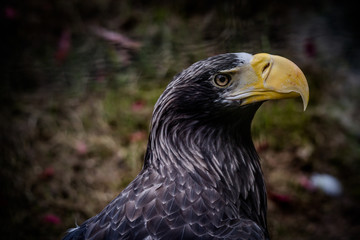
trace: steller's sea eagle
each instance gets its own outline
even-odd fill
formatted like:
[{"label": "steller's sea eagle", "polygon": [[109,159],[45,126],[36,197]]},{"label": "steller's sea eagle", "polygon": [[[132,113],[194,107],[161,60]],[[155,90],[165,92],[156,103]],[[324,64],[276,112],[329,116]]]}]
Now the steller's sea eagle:
[{"label": "steller's sea eagle", "polygon": [[166,240],[191,239],[269,239],[266,215],[267,209],[266,190],[258,155],[252,142],[250,129],[253,116],[262,103],[267,100],[289,98],[301,96],[305,110],[309,97],[309,90],[305,76],[295,64],[283,57],[263,53],[254,55],[246,53],[230,53],[214,56],[197,62],[174,77],[158,100],[154,108],[151,124],[151,129],[143,169],[135,179],[112,201],[97,215],[89,219],[77,227],[69,230],[63,240],[118,239],[162,239]]}]

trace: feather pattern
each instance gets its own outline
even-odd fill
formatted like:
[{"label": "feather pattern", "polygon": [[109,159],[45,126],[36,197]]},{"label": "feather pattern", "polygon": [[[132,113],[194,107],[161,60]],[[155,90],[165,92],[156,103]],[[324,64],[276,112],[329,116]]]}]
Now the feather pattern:
[{"label": "feather pattern", "polygon": [[154,109],[148,146],[143,170],[102,212],[86,221],[77,229],[68,233],[64,240],[77,239],[229,239],[268,239],[266,216],[266,193],[259,160],[251,139],[250,126],[252,118],[260,104],[251,105],[235,110],[229,106],[225,107],[218,98],[220,93],[208,82],[212,75],[221,70],[232,68],[243,63],[237,54],[224,54],[195,63],[174,78],[157,102]]}]

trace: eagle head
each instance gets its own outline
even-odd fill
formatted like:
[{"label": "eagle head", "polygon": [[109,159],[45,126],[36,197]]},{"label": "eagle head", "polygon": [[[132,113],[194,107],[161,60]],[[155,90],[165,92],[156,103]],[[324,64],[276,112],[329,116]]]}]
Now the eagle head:
[{"label": "eagle head", "polygon": [[[309,99],[309,88],[305,77],[301,70],[292,62],[284,57],[262,53],[253,55],[246,53],[228,53],[211,57],[197,62],[181,72],[180,74],[176,75],[157,102],[153,117],[153,122],[157,122],[162,118],[167,118],[165,121],[170,121],[171,119],[184,121],[188,120],[206,122],[218,123],[221,118],[221,124],[226,124],[230,121],[248,118],[251,120],[253,115],[262,102],[269,100],[292,98],[300,96],[302,98],[304,110],[306,109]],[[168,119],[169,114],[172,118]]]}]

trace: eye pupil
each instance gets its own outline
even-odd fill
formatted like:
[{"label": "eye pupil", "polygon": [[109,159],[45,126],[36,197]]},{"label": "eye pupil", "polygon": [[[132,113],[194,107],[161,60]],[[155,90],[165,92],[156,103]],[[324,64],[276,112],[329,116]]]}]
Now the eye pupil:
[{"label": "eye pupil", "polygon": [[229,83],[231,79],[229,75],[221,74],[219,74],[215,76],[215,84],[221,87],[223,87],[229,84]]}]

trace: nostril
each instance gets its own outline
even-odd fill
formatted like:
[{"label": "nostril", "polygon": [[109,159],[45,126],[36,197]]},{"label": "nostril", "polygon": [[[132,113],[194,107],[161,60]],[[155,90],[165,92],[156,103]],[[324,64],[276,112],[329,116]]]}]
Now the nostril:
[{"label": "nostril", "polygon": [[262,72],[263,74],[267,71],[270,66],[270,63],[269,62],[267,63],[266,64],[263,68]]},{"label": "nostril", "polygon": [[262,77],[264,80],[265,82],[266,80],[266,79],[270,71],[271,65],[271,63],[269,62],[267,62],[262,69]]}]

